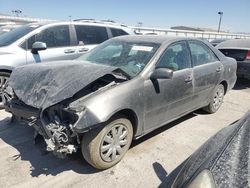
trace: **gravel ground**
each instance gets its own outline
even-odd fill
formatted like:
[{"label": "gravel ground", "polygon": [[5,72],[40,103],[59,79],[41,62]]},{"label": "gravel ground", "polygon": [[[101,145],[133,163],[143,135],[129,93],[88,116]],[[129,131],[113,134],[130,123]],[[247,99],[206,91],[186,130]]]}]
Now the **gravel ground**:
[{"label": "gravel ground", "polygon": [[224,103],[219,111],[215,114],[209,115],[199,110],[161,128],[138,140],[133,142],[132,146],[124,158],[119,164],[112,168],[104,171],[97,171],[85,162],[82,158],[80,153],[77,153],[64,159],[59,159],[50,154],[43,151],[44,144],[42,141],[35,145],[33,139],[33,129],[24,124],[10,122],[11,115],[3,111],[0,111],[0,162],[1,166],[0,171],[0,187],[98,187],[167,187],[180,168],[182,162],[210,137],[222,128],[241,118],[250,108],[250,82],[241,80],[236,86],[235,89],[229,92],[224,99]]}]

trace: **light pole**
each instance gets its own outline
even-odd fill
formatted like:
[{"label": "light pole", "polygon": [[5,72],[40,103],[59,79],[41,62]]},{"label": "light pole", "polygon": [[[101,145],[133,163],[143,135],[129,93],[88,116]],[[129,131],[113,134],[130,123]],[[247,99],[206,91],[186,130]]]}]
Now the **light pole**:
[{"label": "light pole", "polygon": [[221,20],[222,20],[223,12],[218,12],[218,13],[220,16],[219,24],[218,29],[218,34],[220,32]]},{"label": "light pole", "polygon": [[[140,22],[137,23],[139,28],[140,26],[141,28],[143,23],[141,22]],[[138,32],[140,32],[140,28],[138,30]]]},{"label": "light pole", "polygon": [[19,9],[15,10],[12,10],[12,13],[18,17],[19,17],[19,16],[22,12],[22,10],[17,10]]}]

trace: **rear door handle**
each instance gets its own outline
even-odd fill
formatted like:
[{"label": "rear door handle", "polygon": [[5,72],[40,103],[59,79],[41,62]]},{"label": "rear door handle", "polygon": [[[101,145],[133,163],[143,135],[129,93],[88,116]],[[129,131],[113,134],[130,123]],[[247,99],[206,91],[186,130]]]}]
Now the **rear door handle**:
[{"label": "rear door handle", "polygon": [[221,71],[221,67],[218,67],[216,70],[216,72],[220,73]]},{"label": "rear door handle", "polygon": [[186,83],[188,83],[192,82],[192,77],[190,76],[188,76],[185,80]]},{"label": "rear door handle", "polygon": [[68,54],[69,53],[73,53],[77,50],[73,49],[67,49],[63,51],[65,52],[64,53]]},{"label": "rear door handle", "polygon": [[90,50],[87,48],[81,48],[77,51],[82,52],[86,52]]}]

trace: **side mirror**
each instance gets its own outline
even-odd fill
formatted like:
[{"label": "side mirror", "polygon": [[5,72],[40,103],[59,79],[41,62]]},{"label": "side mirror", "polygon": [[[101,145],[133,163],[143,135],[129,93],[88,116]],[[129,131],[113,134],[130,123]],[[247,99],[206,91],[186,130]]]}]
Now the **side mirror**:
[{"label": "side mirror", "polygon": [[37,52],[41,50],[46,50],[47,48],[47,47],[46,43],[40,42],[36,42],[34,43],[33,43],[31,52],[35,54],[39,53]]},{"label": "side mirror", "polygon": [[173,71],[169,69],[165,68],[157,68],[159,69],[155,69],[155,71],[151,74],[150,79],[154,80],[159,79],[171,79],[173,76]]}]

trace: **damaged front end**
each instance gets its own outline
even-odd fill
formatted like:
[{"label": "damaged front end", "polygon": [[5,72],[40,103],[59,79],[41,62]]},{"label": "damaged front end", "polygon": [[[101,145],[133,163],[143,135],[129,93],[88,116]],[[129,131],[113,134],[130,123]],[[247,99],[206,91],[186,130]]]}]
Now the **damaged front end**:
[{"label": "damaged front end", "polygon": [[96,126],[101,123],[95,116],[92,112],[91,112],[84,106],[84,102],[89,96],[96,95],[100,92],[116,85],[127,80],[123,77],[119,77],[119,75],[112,75],[108,74],[96,80],[78,92],[72,97],[64,100],[58,103],[43,110],[40,110],[34,107],[28,105],[24,103],[17,97],[14,98],[5,104],[5,110],[21,118],[21,120],[28,122],[28,125],[35,128],[35,136],[42,135],[45,141],[47,146],[46,150],[52,152],[59,157],[63,157],[67,154],[71,154],[77,151],[81,143],[82,134],[88,131]]},{"label": "damaged front end", "polygon": [[43,136],[45,141],[47,145],[47,151],[51,151],[58,156],[63,156],[67,154],[72,154],[72,153],[77,151],[77,148],[80,143],[80,141],[79,134],[75,132],[73,128],[75,125],[77,121],[81,116],[83,112],[78,113],[74,113],[61,105],[55,105],[42,113],[40,120],[41,125],[39,127],[37,131],[37,132]]},{"label": "damaged front end", "polygon": [[62,107],[62,105],[57,105],[53,106],[42,112],[35,108],[27,105],[22,102],[16,98],[15,98],[5,103],[5,110],[11,113],[20,120],[27,123],[35,129],[34,138],[35,140],[38,134],[39,135],[43,136],[47,146],[46,150],[52,152],[59,157],[63,157],[67,154],[70,154],[77,151],[77,148],[80,143],[79,134],[73,131],[73,127],[83,112],[79,113],[74,113]]}]

